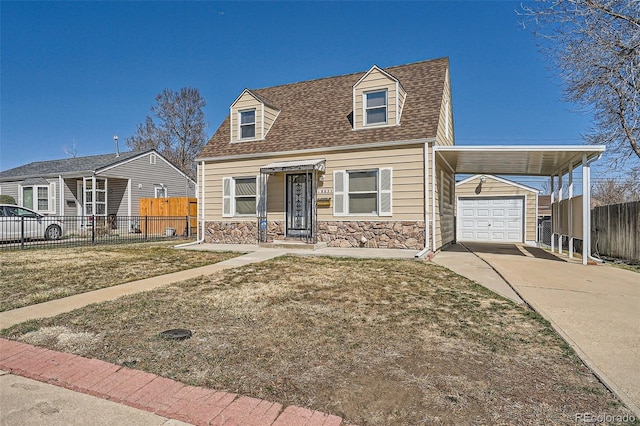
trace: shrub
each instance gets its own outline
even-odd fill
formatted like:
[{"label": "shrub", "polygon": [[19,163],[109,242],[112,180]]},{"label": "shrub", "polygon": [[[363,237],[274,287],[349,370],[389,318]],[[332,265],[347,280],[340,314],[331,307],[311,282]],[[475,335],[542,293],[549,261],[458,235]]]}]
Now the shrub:
[{"label": "shrub", "polygon": [[17,204],[14,198],[14,197],[7,195],[0,195],[0,204],[11,204],[15,205]]}]

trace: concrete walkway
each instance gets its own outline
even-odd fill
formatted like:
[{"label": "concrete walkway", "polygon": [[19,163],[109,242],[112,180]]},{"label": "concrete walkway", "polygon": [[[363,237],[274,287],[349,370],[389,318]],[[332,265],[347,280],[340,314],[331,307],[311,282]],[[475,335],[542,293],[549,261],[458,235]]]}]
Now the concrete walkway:
[{"label": "concrete walkway", "polygon": [[[512,244],[512,249],[478,244],[468,246],[481,258],[493,267],[517,292],[525,301],[550,322],[582,359],[607,386],[616,393],[629,408],[640,416],[640,274],[609,265],[584,266],[576,262],[559,261],[526,255],[527,251]],[[451,269],[477,281],[483,280],[487,272],[482,268],[464,270],[456,264],[462,264],[469,258],[466,254],[446,251],[437,255],[434,261],[450,265]]]}]

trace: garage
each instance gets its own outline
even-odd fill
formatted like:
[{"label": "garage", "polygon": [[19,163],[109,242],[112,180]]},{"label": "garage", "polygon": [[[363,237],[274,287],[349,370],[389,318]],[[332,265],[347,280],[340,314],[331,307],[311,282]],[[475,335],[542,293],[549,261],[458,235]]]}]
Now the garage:
[{"label": "garage", "polygon": [[476,198],[460,198],[458,205],[458,241],[511,242],[523,242],[524,208],[524,201],[523,197],[515,198],[501,198],[480,197]]},{"label": "garage", "polygon": [[492,175],[476,175],[456,183],[456,237],[458,241],[479,242],[519,242],[534,243],[536,239],[537,196],[538,190],[504,178]]}]

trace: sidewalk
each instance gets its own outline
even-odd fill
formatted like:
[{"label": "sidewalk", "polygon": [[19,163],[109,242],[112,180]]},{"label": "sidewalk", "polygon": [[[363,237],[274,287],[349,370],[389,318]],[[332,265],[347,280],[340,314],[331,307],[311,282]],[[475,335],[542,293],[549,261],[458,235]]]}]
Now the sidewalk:
[{"label": "sidewalk", "polygon": [[[1,424],[94,425],[128,424],[143,425],[179,425],[183,424],[208,425],[286,426],[291,425],[326,426],[341,426],[342,418],[320,412],[293,406],[283,407],[281,404],[201,387],[190,386],[167,378],[98,360],[50,350],[0,338],[0,369],[37,381],[20,378],[10,374],[0,375],[0,400]],[[37,382],[49,383],[56,386],[45,385]]]},{"label": "sidewalk", "polygon": [[189,424],[176,420],[170,419],[104,399],[80,393],[5,372],[0,370],[0,425],[21,425],[34,424],[52,426],[85,425],[100,426],[110,426],[114,424],[144,426],[180,426]]}]

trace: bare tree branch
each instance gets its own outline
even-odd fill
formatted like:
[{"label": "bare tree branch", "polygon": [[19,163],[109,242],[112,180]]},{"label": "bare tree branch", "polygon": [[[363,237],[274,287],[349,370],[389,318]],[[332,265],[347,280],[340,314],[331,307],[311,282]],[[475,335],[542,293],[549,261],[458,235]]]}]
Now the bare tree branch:
[{"label": "bare tree branch", "polygon": [[182,88],[178,93],[166,88],[155,97],[156,103],[151,109],[157,120],[157,125],[151,117],[147,116],[144,124],[139,124],[136,133],[127,139],[126,144],[133,149],[142,150],[154,148],[183,171],[191,176],[195,176],[195,159],[203,147],[206,141],[205,130],[207,126],[202,109],[207,104],[196,88]]},{"label": "bare tree branch", "polygon": [[640,170],[640,2],[636,0],[538,0],[533,4],[523,5],[519,14],[524,18],[523,25],[534,24],[534,34],[539,37],[541,51],[553,59],[554,67],[559,73],[565,84],[565,93],[567,100],[578,103],[591,110],[594,118],[593,127],[586,136],[587,142],[607,145],[607,150],[612,166],[621,167],[627,164],[634,170]]}]

